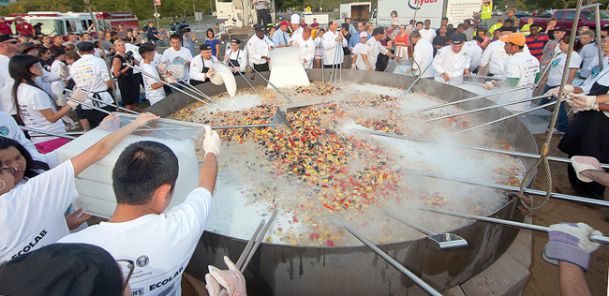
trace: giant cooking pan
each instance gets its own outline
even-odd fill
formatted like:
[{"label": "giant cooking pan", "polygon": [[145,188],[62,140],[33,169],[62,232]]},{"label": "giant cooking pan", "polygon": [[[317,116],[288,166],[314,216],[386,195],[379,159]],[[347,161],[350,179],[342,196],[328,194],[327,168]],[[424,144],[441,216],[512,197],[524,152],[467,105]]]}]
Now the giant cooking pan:
[{"label": "giant cooking pan", "polygon": [[[400,273],[364,246],[344,247],[301,247],[263,243],[245,271],[249,294],[257,295],[420,295],[422,291]],[[437,289],[442,290],[461,284],[486,268],[505,252],[516,236],[518,230],[482,222],[475,222],[452,231],[470,242],[467,248],[442,252],[426,239],[421,239],[383,245],[380,247]],[[246,241],[206,231],[201,238],[187,271],[202,281],[207,271],[207,265],[224,266],[222,257],[227,256],[236,261],[245,246]],[[492,127],[490,132],[501,135],[518,151],[536,153],[538,148],[533,137],[519,120],[512,118]],[[342,77],[343,82],[367,83],[399,88],[404,88],[412,82],[413,78],[387,73],[343,70]],[[453,86],[423,79],[412,89],[448,101],[476,96],[471,93]],[[152,106],[147,110],[162,116],[168,116],[195,101],[179,92]],[[509,201],[491,216],[500,218],[522,221],[523,217],[517,210],[515,201]],[[495,109],[477,114],[481,120],[487,121],[511,114],[503,109]],[[210,96],[225,92],[224,87],[206,83],[197,87]],[[460,104],[466,110],[493,104],[488,99]],[[307,72],[311,81],[321,81],[322,71],[315,69]],[[261,85],[265,83],[261,78],[247,75],[253,85]],[[242,77],[236,77],[238,88],[248,88]],[[533,165],[531,160],[523,159],[526,169]],[[329,78],[329,71],[324,75]],[[260,221],[252,221],[255,225]]]}]

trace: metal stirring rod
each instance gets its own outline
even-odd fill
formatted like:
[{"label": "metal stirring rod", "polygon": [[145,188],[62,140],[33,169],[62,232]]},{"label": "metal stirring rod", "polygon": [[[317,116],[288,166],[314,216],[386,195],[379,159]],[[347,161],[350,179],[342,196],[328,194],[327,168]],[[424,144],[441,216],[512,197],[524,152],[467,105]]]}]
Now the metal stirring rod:
[{"label": "metal stirring rod", "polygon": [[[420,209],[425,211],[462,218],[468,219],[472,219],[487,222],[499,224],[525,229],[536,231],[545,232],[549,232],[550,228],[548,227],[518,222],[514,221],[482,216],[468,214],[464,213],[452,212],[439,209],[422,207]],[[590,240],[603,244],[609,244],[609,237],[604,236],[600,235],[591,235]]]}]

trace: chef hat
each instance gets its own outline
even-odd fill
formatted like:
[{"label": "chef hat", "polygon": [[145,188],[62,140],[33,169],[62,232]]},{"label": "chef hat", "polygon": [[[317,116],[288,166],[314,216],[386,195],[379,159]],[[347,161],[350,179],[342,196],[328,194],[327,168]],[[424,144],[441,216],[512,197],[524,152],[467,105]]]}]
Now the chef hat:
[{"label": "chef hat", "polygon": [[292,14],[291,17],[291,24],[300,24],[300,16],[297,14]]}]

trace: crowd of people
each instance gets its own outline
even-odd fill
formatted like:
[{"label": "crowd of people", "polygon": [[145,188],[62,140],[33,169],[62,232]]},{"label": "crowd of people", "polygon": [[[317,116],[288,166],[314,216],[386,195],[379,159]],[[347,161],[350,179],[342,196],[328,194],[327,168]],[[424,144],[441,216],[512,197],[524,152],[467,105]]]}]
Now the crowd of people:
[{"label": "crowd of people", "polygon": [[[561,105],[557,132],[566,132],[558,148],[575,158],[569,172],[571,184],[584,196],[601,198],[608,179],[599,162],[609,162],[606,105],[609,100],[609,29],[603,28],[603,44],[596,44],[596,33],[588,28],[572,32],[551,22],[544,29],[534,22],[518,28],[512,12],[496,23],[491,23],[483,7],[480,18],[466,20],[453,27],[445,17],[435,29],[429,20],[400,23],[395,12],[389,28],[377,27],[374,23],[331,20],[326,28],[315,21],[308,25],[296,14],[269,28],[267,1],[254,1],[260,13],[254,34],[245,42],[231,38],[229,47],[223,50],[214,30],[206,30],[206,40],[199,45],[195,35],[183,27],[181,33],[166,36],[151,23],[138,34],[121,26],[97,36],[87,33],[64,36],[45,36],[22,24],[16,32],[6,30],[0,21],[0,69],[0,228],[0,279],[0,294],[17,295],[24,291],[42,294],[125,295],[179,295],[181,277],[203,232],[215,186],[221,142],[217,134],[207,127],[203,144],[204,161],[200,168],[200,185],[180,204],[168,210],[178,173],[177,158],[168,146],[154,142],[139,142],[130,145],[122,152],[111,173],[118,206],[109,221],[81,229],[90,216],[80,210],[68,210],[76,197],[75,177],[106,155],[134,130],[159,117],[146,113],[69,160],[60,164],[52,152],[69,141],[53,134],[63,134],[75,124],[68,115],[74,114],[84,131],[100,126],[108,130],[119,118],[106,114],[115,111],[118,93],[125,108],[134,109],[143,97],[154,105],[185,85],[205,84],[215,73],[214,66],[222,62],[237,76],[251,69],[262,72],[270,70],[270,53],[274,48],[297,47],[304,68],[337,68],[350,60],[353,71],[385,71],[390,60],[411,61],[410,74],[445,82],[474,74],[499,79],[510,87],[525,88],[540,83],[543,92],[557,96],[569,47],[570,34],[577,34],[577,41],[571,54],[566,91],[569,105],[577,114],[569,121],[565,104]],[[562,279],[586,286],[581,273],[588,268],[590,254],[599,245],[588,241],[593,229],[582,223],[553,225],[544,255],[548,261],[560,265]],[[245,279],[227,258],[228,271],[211,268],[206,280],[211,294],[244,295]],[[27,264],[34,264],[50,274],[29,273]],[[161,40],[169,40],[169,47],[160,54],[157,48]],[[534,90],[526,89],[518,96],[531,97]],[[484,85],[491,90],[498,80],[491,79]],[[599,60],[598,47],[605,55]]]}]

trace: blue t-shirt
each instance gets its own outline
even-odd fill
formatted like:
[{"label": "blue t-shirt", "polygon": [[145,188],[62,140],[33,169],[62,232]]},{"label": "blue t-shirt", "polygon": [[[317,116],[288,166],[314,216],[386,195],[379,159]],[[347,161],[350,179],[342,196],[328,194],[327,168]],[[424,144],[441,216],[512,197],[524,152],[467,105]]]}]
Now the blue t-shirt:
[{"label": "blue t-shirt", "polygon": [[158,35],[158,30],[154,27],[148,27],[147,32],[147,37],[149,41],[156,41],[160,40],[154,35]]},{"label": "blue t-shirt", "polygon": [[212,54],[214,56],[216,56],[216,46],[220,41],[217,39],[206,39],[204,43],[205,44],[207,44],[211,46]]}]

